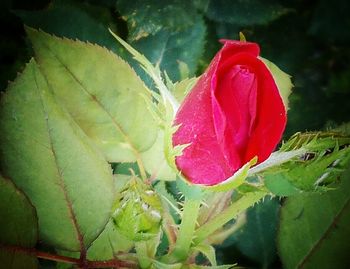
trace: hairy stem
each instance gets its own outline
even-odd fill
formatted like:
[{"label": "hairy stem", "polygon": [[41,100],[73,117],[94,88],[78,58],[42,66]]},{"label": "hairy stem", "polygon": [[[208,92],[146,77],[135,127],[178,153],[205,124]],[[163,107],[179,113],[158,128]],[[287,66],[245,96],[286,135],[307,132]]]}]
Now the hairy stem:
[{"label": "hairy stem", "polygon": [[186,198],[183,209],[182,221],[180,225],[174,250],[172,254],[178,261],[184,261],[188,256],[189,252],[192,242],[198,215],[201,202],[201,200],[195,200]]}]

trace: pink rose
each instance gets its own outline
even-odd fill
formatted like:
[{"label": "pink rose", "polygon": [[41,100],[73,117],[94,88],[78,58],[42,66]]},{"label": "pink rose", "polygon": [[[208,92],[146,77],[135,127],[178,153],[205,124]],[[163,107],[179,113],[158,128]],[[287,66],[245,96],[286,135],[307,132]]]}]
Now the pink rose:
[{"label": "pink rose", "polygon": [[175,125],[181,125],[173,136],[173,146],[190,143],[181,156],[176,157],[176,165],[186,179],[195,184],[214,185],[223,181],[230,177],[239,169],[257,155],[259,164],[267,159],[280,140],[286,124],[286,111],[278,89],[271,73],[264,63],[258,58],[260,50],[259,46],[255,43],[226,40],[222,40],[223,48],[218,52],[205,72],[182,103],[175,117]]}]

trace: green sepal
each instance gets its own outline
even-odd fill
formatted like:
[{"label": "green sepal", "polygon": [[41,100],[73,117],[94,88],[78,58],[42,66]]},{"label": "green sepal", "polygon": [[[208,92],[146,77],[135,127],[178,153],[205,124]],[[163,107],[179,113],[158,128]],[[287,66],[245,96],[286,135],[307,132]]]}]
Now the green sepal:
[{"label": "green sepal", "polygon": [[288,100],[289,96],[292,92],[293,84],[291,81],[291,76],[284,72],[272,62],[262,57],[259,57],[264,63],[270,71],[274,79],[279,91],[285,107],[287,111],[289,108],[289,102]]},{"label": "green sepal", "polygon": [[119,43],[124,46],[127,51],[133,56],[135,60],[139,62],[142,68],[153,80],[160,93],[163,98],[163,103],[169,102],[171,105],[174,113],[176,112],[179,106],[178,102],[170,92],[164,83],[159,66],[153,66],[151,62],[143,55],[136,50],[126,42],[117,35],[110,30],[110,32]]},{"label": "green sepal", "polygon": [[257,157],[255,157],[252,159],[238,170],[239,171],[236,171],[234,175],[222,182],[218,184],[212,186],[200,185],[204,190],[209,191],[222,192],[232,190],[240,186],[244,183],[246,178],[247,178],[249,171],[250,168],[257,163]]},{"label": "green sepal", "polygon": [[238,170],[235,174],[224,181],[215,185],[194,184],[190,182],[181,176],[177,177],[177,185],[180,191],[187,197],[193,199],[201,199],[205,193],[210,192],[223,192],[231,190],[237,188],[244,183],[248,175],[250,169],[257,161],[257,157],[255,157],[247,163]]},{"label": "green sepal", "polygon": [[244,32],[239,32],[239,38],[241,42],[246,42],[246,38],[244,34],[242,33]]},{"label": "green sepal", "polygon": [[278,152],[273,152],[268,159],[261,163],[249,169],[249,176],[252,176],[260,174],[267,170],[276,168],[285,163],[301,156],[307,152],[308,151],[304,148],[300,148],[292,150],[291,150],[284,152],[282,148]]},{"label": "green sepal", "polygon": [[216,266],[217,264],[216,258],[215,249],[212,245],[202,243],[192,248],[194,251],[198,251],[204,255],[208,260],[210,262],[212,266]]}]

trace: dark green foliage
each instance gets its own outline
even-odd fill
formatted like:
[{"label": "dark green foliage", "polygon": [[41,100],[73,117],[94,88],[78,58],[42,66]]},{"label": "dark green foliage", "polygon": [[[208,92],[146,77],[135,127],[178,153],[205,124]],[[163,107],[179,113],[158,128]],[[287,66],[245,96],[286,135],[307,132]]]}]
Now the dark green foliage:
[{"label": "dark green foliage", "polygon": [[[234,263],[237,259],[242,260],[243,264],[245,259],[249,259],[260,268],[271,268],[272,264],[276,261],[277,255],[277,249],[275,240],[277,233],[277,228],[279,215],[280,205],[278,200],[268,197],[248,210],[245,217],[245,223],[241,228],[225,241],[223,245],[227,248],[226,253],[228,254],[224,258],[225,263]],[[228,255],[231,251],[232,255]],[[241,254],[244,258],[240,257]]]},{"label": "dark green foliage", "polygon": [[247,211],[247,223],[235,236],[236,247],[245,255],[261,265],[262,267],[267,268],[272,264],[276,257],[276,252],[275,239],[277,231],[277,227],[278,215],[280,206],[277,199],[265,198],[265,200]]},{"label": "dark green foliage", "polygon": [[282,209],[278,240],[279,250],[283,263],[286,269],[293,268],[320,268],[324,269],[337,268],[349,268],[350,264],[348,256],[350,247],[350,241],[348,240],[350,236],[350,185],[349,170],[343,175],[341,186],[336,190],[321,194],[313,193],[306,195],[299,195],[289,198],[285,203]]},{"label": "dark green foliage", "polygon": [[104,8],[96,7],[86,4],[78,4],[73,1],[57,1],[44,10],[33,11],[19,10],[15,10],[14,13],[20,17],[26,25],[35,28],[40,28],[45,31],[49,32],[61,37],[74,38],[84,41],[88,41],[102,45],[110,49],[115,50],[116,44],[108,31],[107,27],[114,28],[116,27],[112,24],[112,18],[108,9]]},{"label": "dark green foliage", "polygon": [[242,26],[246,26],[262,24],[267,24],[272,21],[278,18],[291,11],[290,9],[284,7],[277,1],[248,0],[242,1],[218,0],[207,0],[207,4],[204,9],[208,18],[217,22],[221,22],[234,24]]}]

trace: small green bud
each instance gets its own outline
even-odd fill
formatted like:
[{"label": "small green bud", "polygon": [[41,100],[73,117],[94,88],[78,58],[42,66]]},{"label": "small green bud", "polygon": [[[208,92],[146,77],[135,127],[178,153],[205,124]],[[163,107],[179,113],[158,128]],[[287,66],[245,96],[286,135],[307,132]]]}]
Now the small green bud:
[{"label": "small green bud", "polygon": [[158,195],[151,187],[147,185],[140,179],[136,177],[132,177],[120,195],[119,203],[113,215],[114,222],[117,229],[128,238],[134,241],[140,241],[147,240],[158,234],[162,218],[162,210],[161,201]]}]

